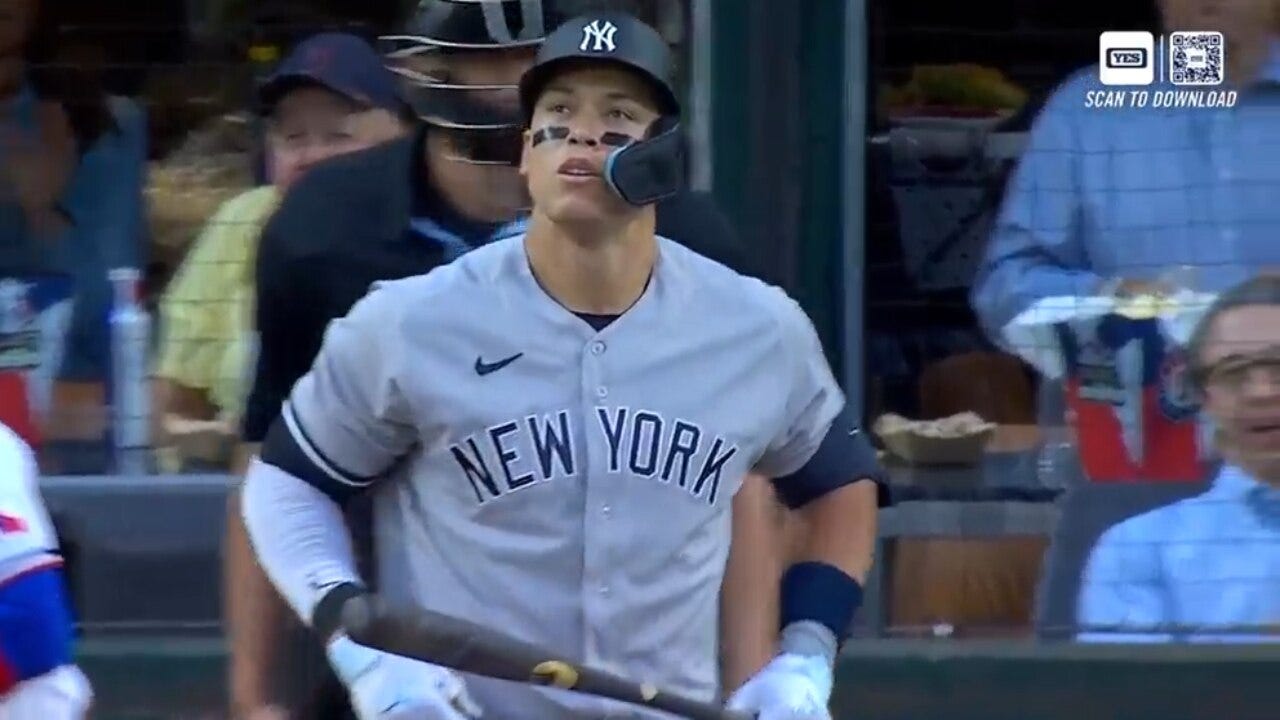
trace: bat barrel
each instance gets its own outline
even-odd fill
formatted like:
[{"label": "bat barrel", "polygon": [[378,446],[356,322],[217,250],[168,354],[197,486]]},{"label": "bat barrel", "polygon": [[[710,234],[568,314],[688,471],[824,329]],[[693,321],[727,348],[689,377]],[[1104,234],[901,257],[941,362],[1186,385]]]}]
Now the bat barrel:
[{"label": "bat barrel", "polygon": [[422,610],[407,612],[391,610],[375,596],[350,599],[343,608],[342,619],[347,634],[357,643],[394,654],[481,676],[561,688],[665,711],[690,720],[752,720],[751,716],[727,710],[718,705],[667,693],[654,687],[593,668],[580,667],[541,648],[492,629],[457,618]]}]

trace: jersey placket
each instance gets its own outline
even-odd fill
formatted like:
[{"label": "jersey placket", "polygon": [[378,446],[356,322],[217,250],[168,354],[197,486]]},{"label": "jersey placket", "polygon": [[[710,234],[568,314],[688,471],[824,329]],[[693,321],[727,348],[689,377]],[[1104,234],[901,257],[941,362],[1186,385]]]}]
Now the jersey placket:
[{"label": "jersey placket", "polygon": [[616,533],[614,529],[613,485],[616,477],[608,472],[609,461],[607,444],[602,441],[597,408],[608,408],[611,391],[607,369],[608,345],[597,336],[587,341],[581,352],[582,419],[586,428],[588,461],[583,478],[584,485],[583,552],[583,618],[584,658],[587,663],[599,665],[608,651],[602,647],[601,629],[607,626],[608,607],[614,603],[612,581],[608,574],[612,562],[611,551]]}]

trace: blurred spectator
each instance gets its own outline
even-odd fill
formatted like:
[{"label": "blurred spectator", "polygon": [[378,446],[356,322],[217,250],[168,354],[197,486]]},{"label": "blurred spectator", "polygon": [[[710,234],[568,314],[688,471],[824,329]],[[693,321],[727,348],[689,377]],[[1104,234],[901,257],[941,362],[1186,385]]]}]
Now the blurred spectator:
[{"label": "blurred spectator", "polygon": [[[1174,87],[1163,71],[1151,91],[1238,93],[1235,107],[1090,107],[1090,99],[1118,90],[1102,85],[1095,65],[1080,71],[1054,93],[1037,119],[1008,189],[970,296],[981,325],[992,340],[1031,362],[1044,376],[1037,415],[1047,443],[1037,471],[1052,485],[1062,486],[1086,477],[1097,482],[1143,479],[1174,481],[1202,476],[1205,447],[1199,440],[1194,406],[1178,396],[1175,382],[1185,362],[1177,346],[1114,332],[1078,314],[1079,299],[1195,291],[1212,294],[1240,283],[1264,265],[1280,263],[1280,206],[1273,199],[1280,182],[1280,90],[1280,40],[1276,3],[1241,0],[1161,0],[1158,7],[1167,30],[1220,30],[1224,36],[1225,85],[1208,88]],[[1053,316],[1029,336],[1023,320]],[[1064,428],[1074,416],[1074,434]]]},{"label": "blurred spectator", "polygon": [[259,140],[253,126],[258,122],[255,108],[221,114],[184,127],[185,135],[172,151],[152,161],[148,169],[147,200],[150,244],[147,282],[152,291],[147,296],[158,304],[161,294],[209,220],[225,202],[261,184],[255,180],[254,166],[255,158],[264,142]]},{"label": "blurred spectator", "polygon": [[1080,71],[1057,90],[1033,125],[1030,140],[1010,184],[971,296],[986,332],[999,343],[1009,321],[1041,300],[1148,289],[1173,267],[1195,266],[1197,289],[1219,291],[1246,279],[1255,267],[1279,262],[1280,205],[1273,200],[1280,183],[1280,90],[1280,41],[1276,3],[1247,0],[1160,0],[1160,10],[1167,30],[1219,28],[1225,35],[1226,87],[1240,93],[1235,108],[1086,108],[1086,93],[1106,89],[1098,80],[1096,66]]},{"label": "blurred spectator", "polygon": [[1193,379],[1202,395],[1204,410],[1215,424],[1217,443],[1225,461],[1210,490],[1201,495],[1126,520],[1105,533],[1095,547],[1084,576],[1078,613],[1082,641],[1158,642],[1185,641],[1214,642],[1280,640],[1280,276],[1264,274],[1221,295],[1202,318],[1189,343]]},{"label": "blurred spectator", "polygon": [[[116,266],[138,266],[141,262],[143,204],[142,190],[146,148],[145,118],[139,107],[127,99],[108,96],[102,85],[103,58],[92,42],[63,39],[47,14],[52,4],[33,0],[8,0],[0,5],[0,279],[11,280],[9,287],[25,289],[29,320],[49,305],[50,292],[61,298],[63,291],[50,286],[73,287],[74,307],[66,333],[46,327],[36,334],[45,374],[87,383],[94,408],[100,414],[108,351],[106,320],[112,295],[106,272]],[[67,409],[54,407],[49,420],[56,420]]]},{"label": "blurred spectator", "polygon": [[229,449],[243,411],[248,369],[252,356],[253,270],[260,231],[288,187],[312,166],[328,158],[378,144],[407,132],[395,81],[373,49],[360,38],[328,32],[301,43],[261,88],[260,99],[268,127],[267,143],[272,184],[248,191],[224,203],[210,220],[182,264],[162,303],[162,337],[158,367],[158,401],[165,433],[173,439],[184,438],[187,452],[220,461],[218,448]]}]

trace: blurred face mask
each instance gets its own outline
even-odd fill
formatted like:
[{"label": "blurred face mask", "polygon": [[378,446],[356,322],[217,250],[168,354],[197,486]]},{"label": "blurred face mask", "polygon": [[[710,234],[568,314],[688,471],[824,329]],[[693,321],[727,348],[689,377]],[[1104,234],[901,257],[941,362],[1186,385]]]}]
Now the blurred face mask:
[{"label": "blurred face mask", "polygon": [[517,48],[486,50],[449,51],[408,38],[393,36],[382,41],[389,66],[400,78],[404,97],[421,120],[446,136],[453,151],[449,160],[486,165],[518,166],[521,143],[521,122],[517,86],[520,76],[532,61],[532,48]]}]

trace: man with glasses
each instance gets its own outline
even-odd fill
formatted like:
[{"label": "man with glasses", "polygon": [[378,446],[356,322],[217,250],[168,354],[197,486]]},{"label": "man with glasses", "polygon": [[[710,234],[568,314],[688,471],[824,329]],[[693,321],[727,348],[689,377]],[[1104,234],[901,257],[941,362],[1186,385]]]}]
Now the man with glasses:
[{"label": "man with glasses", "polygon": [[1280,641],[1280,477],[1280,275],[1264,275],[1248,281],[1221,295],[1204,315],[1188,343],[1191,372],[1204,411],[1216,426],[1216,443],[1225,461],[1208,492],[1124,521],[1104,534],[1094,549],[1084,576],[1078,612],[1081,640],[1096,642],[1245,642]]}]

